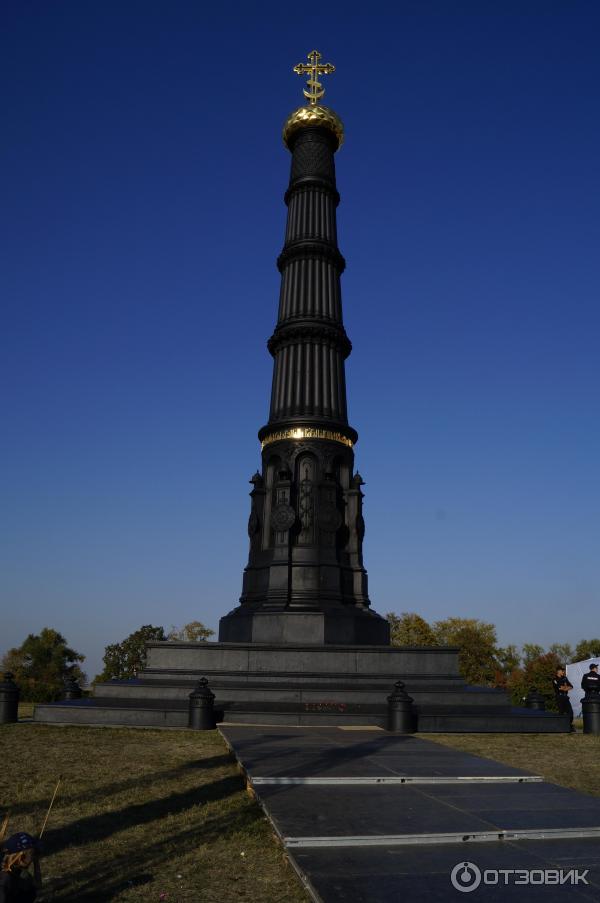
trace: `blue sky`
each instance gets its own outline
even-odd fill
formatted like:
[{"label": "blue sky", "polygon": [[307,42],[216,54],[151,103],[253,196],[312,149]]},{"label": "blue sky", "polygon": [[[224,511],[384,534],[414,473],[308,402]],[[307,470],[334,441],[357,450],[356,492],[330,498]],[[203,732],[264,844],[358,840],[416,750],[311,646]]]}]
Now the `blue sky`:
[{"label": "blue sky", "polygon": [[599,9],[594,2],[469,2],[327,3],[316,16],[292,4],[159,2],[19,2],[3,4],[2,54],[3,115],[0,286],[3,307],[1,493],[2,651],[45,626],[57,627],[82,654],[90,677],[99,670],[104,647],[145,623],[178,625],[197,618],[216,629],[219,617],[237,604],[247,552],[248,480],[260,462],[256,431],[267,420],[272,362],[264,346],[275,321],[279,282],[275,261],[283,241],[289,157],[279,138],[284,119],[302,100],[302,81],[290,70],[315,46],[336,65],[325,99],[345,121],[347,141],[337,156],[340,246],[349,264],[343,278],[344,322],[355,349],[347,363],[350,421],[360,434],[355,459],[365,481],[365,559],[377,611],[417,611],[430,621],[455,614],[494,622],[502,643],[574,641],[599,632],[599,490],[600,96]]}]

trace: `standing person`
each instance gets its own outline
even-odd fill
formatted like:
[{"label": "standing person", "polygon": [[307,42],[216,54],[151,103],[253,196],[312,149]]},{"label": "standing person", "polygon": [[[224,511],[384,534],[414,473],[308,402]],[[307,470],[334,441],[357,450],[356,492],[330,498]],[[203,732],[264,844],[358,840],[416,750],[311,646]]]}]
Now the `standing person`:
[{"label": "standing person", "polygon": [[[25,832],[19,832],[11,836],[2,843],[2,861],[0,873],[0,903],[33,903],[37,895],[37,887],[41,882],[38,858],[38,843],[35,838]],[[29,874],[28,869],[33,863],[34,869],[34,878]]]},{"label": "standing person", "polygon": [[589,671],[584,675],[581,682],[581,686],[587,696],[593,693],[600,693],[600,676],[598,673],[598,663],[591,663],[589,667]]},{"label": "standing person", "polygon": [[569,716],[570,730],[575,731],[573,724],[573,712],[568,693],[573,687],[566,676],[564,667],[560,666],[556,669],[555,676],[552,681],[553,686],[557,702],[558,710],[560,714],[566,714]]}]

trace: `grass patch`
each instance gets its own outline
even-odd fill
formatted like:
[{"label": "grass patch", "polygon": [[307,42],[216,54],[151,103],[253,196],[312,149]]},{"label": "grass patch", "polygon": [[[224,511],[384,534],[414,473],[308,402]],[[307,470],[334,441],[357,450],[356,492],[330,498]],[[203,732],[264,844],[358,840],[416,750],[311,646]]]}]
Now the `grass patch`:
[{"label": "grass patch", "polygon": [[600,736],[577,734],[429,734],[423,736],[436,742],[466,752],[486,757],[529,772],[541,775],[550,782],[600,797]]},{"label": "grass patch", "polygon": [[25,723],[1,726],[0,814],[10,811],[9,831],[24,830],[37,835],[59,774],[64,775],[44,837],[43,901],[147,901],[225,903],[235,900],[269,903],[307,903],[307,896],[257,803],[246,792],[243,780],[218,733],[55,726]]}]

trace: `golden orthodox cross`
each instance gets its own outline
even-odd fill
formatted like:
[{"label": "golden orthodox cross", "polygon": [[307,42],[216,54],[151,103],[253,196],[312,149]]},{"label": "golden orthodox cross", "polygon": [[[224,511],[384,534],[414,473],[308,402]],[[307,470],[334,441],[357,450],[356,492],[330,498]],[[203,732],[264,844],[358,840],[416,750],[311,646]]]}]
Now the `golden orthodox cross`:
[{"label": "golden orthodox cross", "polygon": [[318,80],[318,76],[324,74],[330,74],[335,71],[335,67],[332,63],[322,64],[319,62],[322,56],[318,51],[314,50],[307,55],[310,62],[309,64],[299,63],[293,69],[298,75],[309,74],[309,78],[307,81],[308,90],[303,90],[304,95],[309,101],[310,105],[315,105],[320,98],[322,98],[325,92],[322,85]]}]

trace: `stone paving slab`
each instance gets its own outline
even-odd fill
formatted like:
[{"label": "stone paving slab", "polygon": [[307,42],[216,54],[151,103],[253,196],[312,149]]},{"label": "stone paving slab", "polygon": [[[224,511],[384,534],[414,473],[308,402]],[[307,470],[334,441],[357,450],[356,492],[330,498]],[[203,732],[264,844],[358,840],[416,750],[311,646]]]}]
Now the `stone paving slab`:
[{"label": "stone paving slab", "polygon": [[488,787],[474,786],[459,796],[440,796],[436,786],[367,785],[349,786],[261,785],[257,788],[262,802],[283,838],[352,836],[463,833],[486,832],[542,831],[546,829],[581,829],[597,828],[600,839],[600,800],[567,790],[567,795],[552,793],[552,786],[544,783],[502,785],[502,796],[490,796]]},{"label": "stone paving slab", "polygon": [[226,739],[235,749],[237,756],[249,776],[321,776],[327,774],[350,777],[388,775],[456,776],[460,775],[523,776],[528,773],[512,767],[436,744],[431,741],[412,736],[392,735],[377,731],[342,731],[337,728],[282,728],[224,725],[219,728]]},{"label": "stone paving slab", "polygon": [[[240,762],[292,861],[317,903],[413,903],[467,899],[481,903],[555,903],[600,901],[600,799],[550,784],[522,771],[415,737],[388,734],[378,731],[347,732],[336,728],[286,728],[222,725],[221,731]],[[513,869],[531,870],[532,880],[542,880],[544,871],[561,869],[586,871],[586,883],[516,884]],[[452,868],[465,861],[473,863],[484,875],[478,888],[467,895],[450,884]],[[378,777],[390,780],[421,775],[423,783],[376,783]],[[510,870],[493,885],[486,879],[490,870]],[[306,778],[319,779],[319,783],[304,783]]]},{"label": "stone paving slab", "polygon": [[320,786],[260,787],[260,799],[282,838],[323,837],[329,838],[430,833],[487,832],[493,826],[482,817],[429,798],[414,787],[370,785],[353,787],[333,786]]},{"label": "stone paving slab", "polygon": [[547,782],[541,781],[539,787],[531,784],[499,784],[473,785],[469,783],[455,784],[443,783],[428,787],[424,790],[428,795],[450,804],[459,806],[466,803],[475,811],[481,809],[513,809],[517,801],[523,802],[527,808],[555,809],[559,808],[563,811],[569,809],[593,809],[600,815],[600,798],[589,794],[577,792],[564,787]]},{"label": "stone paving slab", "polygon": [[[439,903],[468,900],[474,903],[563,903],[587,903],[600,900],[600,843],[593,840],[578,840],[574,842],[554,840],[544,841],[490,843],[474,845],[449,845],[414,847],[339,848],[301,849],[292,851],[296,867],[307,883],[314,899],[323,903]],[[493,876],[486,876],[486,870],[533,869],[532,879],[539,880],[539,870],[562,869],[567,873],[570,869],[589,870],[586,876],[588,884],[538,885],[515,884],[516,875],[499,876],[497,884],[484,883],[484,879],[493,880]],[[470,893],[455,889],[451,882],[452,869],[465,862],[473,863],[482,873],[482,883]],[[466,876],[475,877],[475,870],[469,869]]]}]

